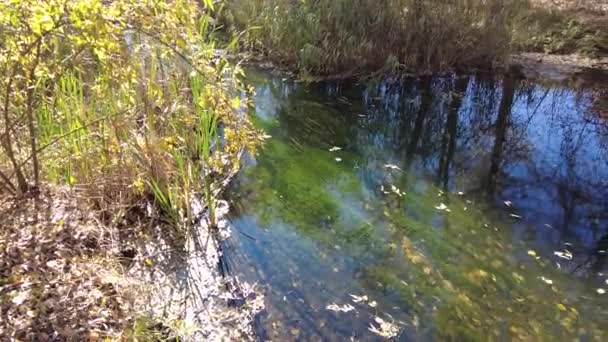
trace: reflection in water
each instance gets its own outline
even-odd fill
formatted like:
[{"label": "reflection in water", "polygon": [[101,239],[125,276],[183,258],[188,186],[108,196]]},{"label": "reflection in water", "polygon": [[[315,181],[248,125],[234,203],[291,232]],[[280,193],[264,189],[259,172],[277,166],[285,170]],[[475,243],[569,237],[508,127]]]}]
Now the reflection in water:
[{"label": "reflection in water", "polygon": [[608,124],[593,113],[589,93],[561,87],[544,87],[509,74],[499,79],[481,76],[429,78],[396,78],[365,86],[332,83],[304,86],[251,71],[251,81],[258,91],[255,100],[258,124],[272,136],[259,157],[251,159],[232,187],[234,209],[231,218],[235,232],[228,242],[233,247],[228,256],[237,275],[258,283],[265,293],[267,310],[260,318],[259,331],[262,339],[377,340],[370,327],[380,328],[376,317],[398,325],[400,340],[443,338],[482,340],[510,337],[520,339],[539,337],[558,339],[604,337],[607,318],[606,299],[597,290],[608,285],[604,268],[608,217]]},{"label": "reflection in water", "polygon": [[506,136],[508,125],[513,103],[515,87],[513,75],[508,74],[504,76],[502,84],[502,96],[498,111],[498,115],[494,129],[495,132],[490,164],[490,169],[488,177],[487,193],[491,196],[494,194],[498,173],[501,167],[503,155],[504,145],[506,142]]},{"label": "reflection in water", "polygon": [[469,77],[463,77],[456,80],[454,91],[449,93],[450,99],[450,104],[448,110],[446,124],[443,135],[440,156],[440,160],[438,170],[437,169],[438,175],[437,183],[442,184],[443,190],[448,191],[450,165],[454,157],[458,133],[458,114],[462,103],[462,99],[465,94],[469,80]]}]

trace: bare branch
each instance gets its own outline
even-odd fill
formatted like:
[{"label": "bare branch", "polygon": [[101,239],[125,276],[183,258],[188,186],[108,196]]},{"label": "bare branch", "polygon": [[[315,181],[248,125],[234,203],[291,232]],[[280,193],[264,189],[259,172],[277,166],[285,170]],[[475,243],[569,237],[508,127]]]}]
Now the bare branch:
[{"label": "bare branch", "polygon": [[30,136],[30,148],[33,162],[34,180],[34,185],[37,189],[39,185],[39,164],[37,152],[36,134],[33,111],[34,111],[35,80],[35,72],[40,59],[41,40],[39,40],[36,49],[36,54],[34,62],[29,73],[29,81],[30,83],[27,89],[27,106],[26,110],[27,116],[27,124]]},{"label": "bare branch", "polygon": [[10,98],[13,82],[14,77],[17,72],[17,66],[15,65],[12,70],[11,74],[8,76],[6,89],[5,92],[5,98],[3,114],[4,118],[5,126],[4,139],[2,139],[2,145],[6,153],[12,164],[14,169],[13,173],[16,175],[19,189],[22,192],[26,192],[28,187],[26,180],[16,159],[12,148],[12,144],[10,136],[10,132],[12,128],[10,124],[9,112]]},{"label": "bare branch", "polygon": [[[90,126],[100,122],[123,114],[127,112],[133,108],[128,108],[117,113],[111,114],[106,115],[97,119],[87,123],[77,128],[58,136],[48,143],[36,149],[35,154],[39,154],[51,146],[63,139],[77,132]],[[34,154],[30,154],[19,166],[21,167],[31,160]],[[11,177],[15,174],[13,173]]]},{"label": "bare branch", "polygon": [[15,187],[14,186],[8,177],[1,171],[0,172],[0,180],[2,180],[0,183],[0,189],[3,189],[10,193],[12,195],[14,195],[16,191]]}]

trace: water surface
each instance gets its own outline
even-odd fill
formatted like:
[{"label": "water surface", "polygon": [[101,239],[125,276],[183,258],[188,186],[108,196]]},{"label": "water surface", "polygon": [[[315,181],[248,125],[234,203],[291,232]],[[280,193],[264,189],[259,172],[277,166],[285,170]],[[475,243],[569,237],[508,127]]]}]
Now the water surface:
[{"label": "water surface", "polygon": [[257,124],[271,136],[260,155],[250,159],[231,187],[233,232],[227,253],[234,272],[245,280],[256,283],[265,296],[266,310],[259,318],[258,331],[262,340],[378,340],[379,318],[398,327],[398,340],[454,339],[458,340],[565,339],[601,340],[607,335],[608,305],[608,272],[604,257],[608,242],[608,124],[593,111],[593,91],[558,85],[542,85],[516,77],[452,76],[419,79],[399,77],[371,84],[333,83],[305,85],[267,73],[251,70],[248,78],[256,90],[255,109]]}]

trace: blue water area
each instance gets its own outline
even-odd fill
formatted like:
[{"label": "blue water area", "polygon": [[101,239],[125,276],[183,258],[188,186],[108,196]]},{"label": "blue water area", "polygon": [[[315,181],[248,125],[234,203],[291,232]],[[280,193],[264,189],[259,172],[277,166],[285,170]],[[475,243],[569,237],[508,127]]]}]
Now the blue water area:
[{"label": "blue water area", "polygon": [[593,340],[606,338],[608,317],[608,268],[606,260],[608,241],[608,123],[597,114],[597,91],[567,84],[542,84],[511,74],[492,76],[393,77],[367,83],[339,82],[304,84],[263,71],[249,70],[248,80],[255,88],[255,122],[270,136],[259,155],[246,157],[245,165],[230,189],[232,235],[226,243],[226,254],[233,272],[241,279],[255,284],[264,295],[266,308],[258,318],[257,330],[261,340],[406,340]]}]

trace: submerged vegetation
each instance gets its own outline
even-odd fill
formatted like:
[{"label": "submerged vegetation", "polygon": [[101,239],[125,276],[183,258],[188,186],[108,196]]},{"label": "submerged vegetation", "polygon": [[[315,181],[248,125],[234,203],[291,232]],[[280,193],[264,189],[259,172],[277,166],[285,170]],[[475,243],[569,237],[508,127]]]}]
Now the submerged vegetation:
[{"label": "submerged vegetation", "polygon": [[376,340],[380,322],[390,322],[398,327],[396,340],[605,340],[607,335],[604,290],[606,282],[605,268],[573,275],[585,256],[575,235],[584,232],[599,238],[604,234],[605,188],[605,142],[594,139],[605,134],[607,125],[590,110],[584,93],[543,86],[508,75],[499,80],[477,76],[396,77],[358,87],[348,82],[326,83],[305,86],[276,76],[256,80],[254,71],[248,72],[258,91],[255,100],[258,123],[273,136],[257,159],[238,176],[234,188],[235,211],[232,218],[240,251],[252,260],[243,266],[241,254],[234,268],[266,285],[268,315],[261,318],[266,339],[288,340],[295,335],[304,340],[336,339]]},{"label": "submerged vegetation", "polygon": [[[245,194],[244,216],[256,215],[259,225],[284,238],[281,226],[292,227],[305,241],[311,238],[319,252],[302,262],[300,272],[319,272],[310,263],[331,263],[326,267],[336,267],[325,254],[339,247],[348,257],[353,255],[364,260],[357,273],[367,295],[381,291],[389,298],[377,295],[380,307],[387,308],[394,307],[407,312],[408,323],[438,339],[477,341],[507,337],[519,340],[540,339],[605,338],[606,333],[596,320],[586,320],[581,314],[591,309],[597,317],[605,316],[605,312],[586,307],[586,298],[574,299],[566,293],[565,276],[554,269],[550,261],[539,257],[531,250],[528,257],[517,261],[510,259],[524,246],[522,242],[509,242],[503,225],[485,215],[478,204],[431,186],[420,192],[415,186],[417,179],[398,169],[383,168],[387,183],[382,186],[379,197],[375,197],[352,169],[357,164],[356,155],[343,152],[333,153],[306,145],[302,149],[284,141],[272,141],[258,164],[243,175],[246,180],[239,185],[240,192]],[[297,253],[291,250],[265,250],[268,258],[289,258],[289,262],[271,269],[278,275],[268,276],[279,287],[282,281],[295,285],[286,292],[301,291],[316,280],[306,278],[293,268],[300,256],[285,256],[280,253]],[[328,300],[348,296],[339,289]],[[309,301],[322,303],[327,293]],[[335,162],[335,154],[345,158],[344,162]],[[317,322],[311,322],[315,329],[322,329]],[[365,317],[366,309],[359,308],[361,316]]]},{"label": "submerged vegetation", "polygon": [[548,8],[535,7],[529,0],[422,1],[418,0],[386,0],[380,1],[358,0],[329,0],[307,1],[273,0],[229,0],[222,17],[226,25],[243,38],[242,49],[259,53],[276,61],[315,75],[351,75],[357,71],[392,71],[404,69],[418,73],[476,67],[489,68],[503,65],[513,51],[583,52],[594,53],[606,48],[606,38],[599,29],[595,29]]}]

